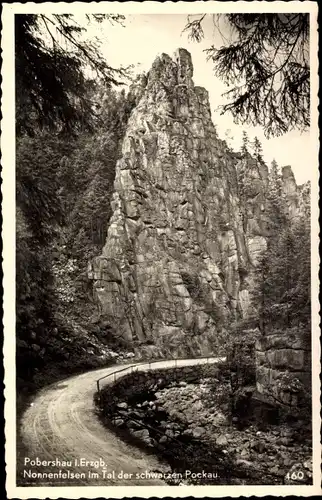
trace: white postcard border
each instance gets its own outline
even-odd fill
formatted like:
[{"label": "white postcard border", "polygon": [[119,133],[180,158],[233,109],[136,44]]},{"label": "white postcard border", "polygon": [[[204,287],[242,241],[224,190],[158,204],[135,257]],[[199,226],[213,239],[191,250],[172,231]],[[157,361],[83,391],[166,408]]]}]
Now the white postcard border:
[{"label": "white postcard border", "polygon": [[[3,218],[2,238],[3,242],[4,332],[5,402],[6,469],[7,477],[6,486],[8,498],[83,498],[164,497],[215,497],[229,496],[234,497],[255,495],[260,497],[265,495],[282,496],[290,495],[307,496],[321,493],[320,448],[320,349],[319,293],[318,271],[319,267],[318,238],[319,229],[318,184],[319,179],[318,162],[319,140],[318,117],[318,58],[317,3],[309,1],[273,2],[167,2],[163,3],[146,1],[141,3],[134,2],[56,3],[19,3],[3,4],[1,41],[3,58],[2,71],[2,115],[1,127]],[[311,12],[311,38],[310,42],[311,54],[311,150],[304,153],[305,164],[302,168],[314,168],[314,178],[312,182],[312,230],[311,234],[312,246],[312,300],[313,308],[312,327],[313,337],[312,341],[313,417],[313,486],[190,486],[174,487],[170,486],[154,487],[125,486],[47,487],[16,487],[16,433],[15,354],[15,162],[14,81],[14,13],[41,13],[66,12],[71,13],[76,12],[99,13],[112,12],[124,14],[177,13],[270,12]]]}]

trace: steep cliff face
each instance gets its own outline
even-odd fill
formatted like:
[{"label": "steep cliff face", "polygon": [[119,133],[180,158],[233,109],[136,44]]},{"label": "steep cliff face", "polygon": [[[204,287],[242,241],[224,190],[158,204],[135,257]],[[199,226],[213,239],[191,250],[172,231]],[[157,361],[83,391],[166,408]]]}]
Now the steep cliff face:
[{"label": "steep cliff face", "polygon": [[247,172],[247,187],[241,196],[237,177],[243,166],[240,158],[227,149],[227,145],[218,138],[212,122],[207,90],[193,84],[193,68],[190,54],[185,49],[178,49],[173,59],[164,54],[156,59],[148,75],[137,83],[137,104],[130,117],[122,149],[122,156],[117,164],[111,218],[106,242],[101,255],[89,264],[89,277],[93,279],[101,314],[110,320],[116,331],[126,339],[140,343],[140,353],[158,355],[176,355],[207,354],[215,350],[218,337],[225,332],[223,326],[226,320],[247,314],[252,279],[259,254],[266,246],[265,194],[267,187],[267,168],[250,159]]},{"label": "steep cliff face", "polygon": [[310,181],[307,182],[302,185],[298,186],[295,179],[294,174],[290,165],[282,167],[282,183],[283,189],[288,205],[289,212],[292,217],[296,217],[308,211],[310,204]]}]

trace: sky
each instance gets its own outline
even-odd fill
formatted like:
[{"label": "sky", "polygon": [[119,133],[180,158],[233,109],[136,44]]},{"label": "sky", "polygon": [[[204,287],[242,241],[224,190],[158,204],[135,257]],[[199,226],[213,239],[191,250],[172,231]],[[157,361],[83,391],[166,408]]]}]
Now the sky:
[{"label": "sky", "polygon": [[221,36],[218,31],[214,31],[211,14],[206,19],[204,39],[199,43],[189,40],[188,33],[182,32],[187,20],[186,14],[141,14],[137,15],[126,15],[124,27],[104,22],[100,25],[91,25],[88,29],[88,37],[96,36],[102,41],[101,50],[110,65],[115,67],[135,64],[135,72],[148,72],[156,56],[164,52],[171,56],[179,46],[185,48],[191,53],[194,69],[194,84],[208,89],[213,121],[217,128],[219,136],[227,141],[233,149],[239,150],[241,145],[242,131],[246,130],[251,141],[256,135],[262,143],[264,159],[268,165],[274,158],[280,166],[291,165],[298,185],[311,179],[312,172],[310,156],[312,149],[310,145],[310,136],[309,132],[302,133],[296,130],[290,132],[282,136],[269,139],[265,138],[262,128],[235,124],[230,114],[221,115],[216,109],[226,101],[222,94],[228,89],[220,80],[214,76],[213,65],[211,61],[207,61],[204,49],[213,44],[217,47],[223,44]]}]

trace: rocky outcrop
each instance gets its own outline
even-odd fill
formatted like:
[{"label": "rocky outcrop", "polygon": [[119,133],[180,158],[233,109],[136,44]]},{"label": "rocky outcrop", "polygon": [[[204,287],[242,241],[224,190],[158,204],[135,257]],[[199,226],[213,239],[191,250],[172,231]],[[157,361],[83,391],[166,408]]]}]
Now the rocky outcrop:
[{"label": "rocky outcrop", "polygon": [[287,166],[282,167],[282,184],[285,197],[287,201],[290,214],[293,218],[301,214],[308,212],[310,204],[310,183],[309,181],[300,186],[297,185],[291,166],[287,164]]},{"label": "rocky outcrop", "polygon": [[255,345],[256,361],[256,382],[258,392],[263,395],[266,399],[279,404],[298,409],[301,404],[301,398],[303,398],[303,389],[310,394],[311,378],[311,351],[309,339],[309,332],[298,331],[294,329],[291,331],[278,332],[258,338]]},{"label": "rocky outcrop", "polygon": [[140,354],[153,356],[209,354],[216,349],[218,335],[223,333],[226,320],[247,315],[249,304],[249,295],[258,257],[266,245],[265,193],[267,185],[267,169],[250,158],[247,170],[247,188],[241,201],[236,173],[243,168],[243,160],[229,150],[225,142],[218,138],[212,121],[207,90],[193,84],[193,67],[190,54],[185,49],[179,49],[173,59],[164,53],[156,59],[149,73],[137,81],[130,91],[135,94],[137,104],[130,117],[123,143],[122,156],[117,164],[112,210],[107,239],[101,255],[90,262],[88,274],[93,281],[101,313],[109,320],[119,334],[130,342],[140,343]]}]

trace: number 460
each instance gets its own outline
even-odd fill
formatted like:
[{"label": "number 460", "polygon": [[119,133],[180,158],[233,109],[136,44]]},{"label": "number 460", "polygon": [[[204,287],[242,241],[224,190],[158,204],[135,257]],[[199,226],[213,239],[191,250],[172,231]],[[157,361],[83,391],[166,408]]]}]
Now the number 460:
[{"label": "number 460", "polygon": [[300,480],[304,479],[304,472],[300,470],[299,471],[295,471],[291,473],[289,472],[287,473],[286,478],[286,479],[291,480]]}]

